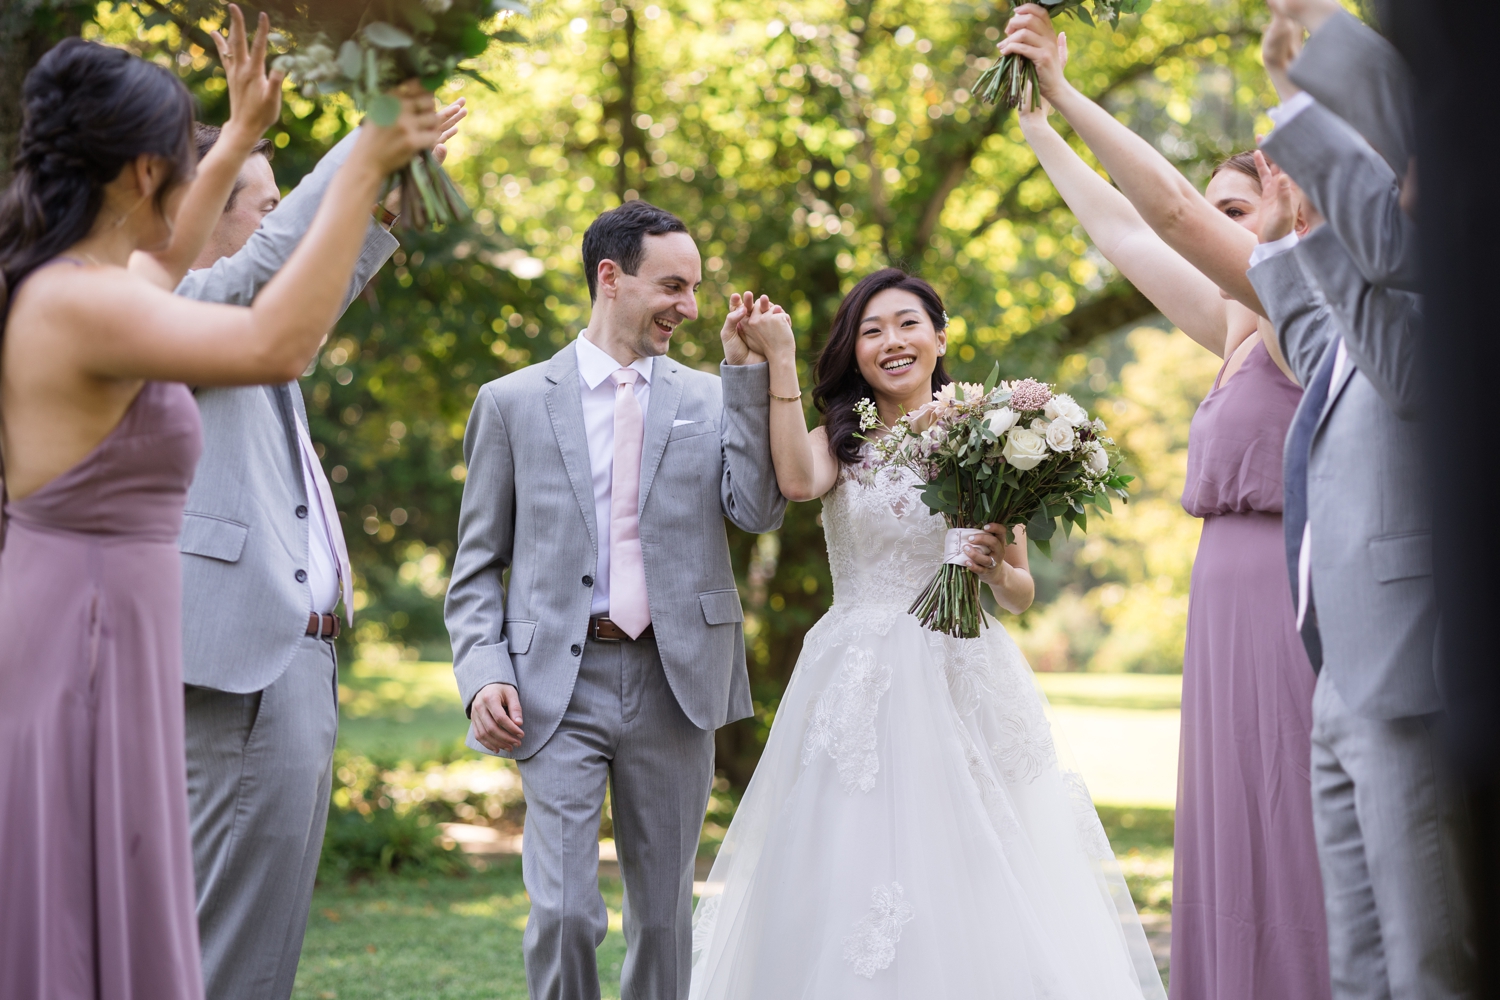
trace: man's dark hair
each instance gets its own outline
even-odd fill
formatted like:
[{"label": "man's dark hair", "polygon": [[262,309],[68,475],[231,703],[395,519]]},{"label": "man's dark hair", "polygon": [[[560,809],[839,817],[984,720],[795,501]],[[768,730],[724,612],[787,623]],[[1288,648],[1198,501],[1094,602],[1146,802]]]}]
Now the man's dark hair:
[{"label": "man's dark hair", "polygon": [[[220,127],[201,123],[195,123],[193,137],[197,152],[197,157],[200,162],[218,141],[222,131]],[[269,161],[274,158],[274,146],[269,138],[262,138],[251,150],[251,154],[259,154]],[[232,210],[239,194],[245,185],[237,178],[234,186],[224,208],[225,213]]]},{"label": "man's dark hair", "polygon": [[582,245],[584,266],[591,302],[597,298],[597,273],[600,262],[607,259],[614,261],[626,274],[637,275],[644,252],[644,236],[679,232],[688,233],[686,225],[675,215],[643,201],[635,200],[626,203],[597,217],[584,233]]}]

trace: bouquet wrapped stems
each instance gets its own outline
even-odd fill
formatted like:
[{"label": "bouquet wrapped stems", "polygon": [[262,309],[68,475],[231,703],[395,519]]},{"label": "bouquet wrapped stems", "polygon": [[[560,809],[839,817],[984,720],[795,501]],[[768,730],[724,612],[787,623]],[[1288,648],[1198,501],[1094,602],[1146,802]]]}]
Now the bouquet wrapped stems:
[{"label": "bouquet wrapped stems", "polygon": [[958,638],[976,638],[980,635],[985,616],[980,601],[980,578],[964,564],[945,562],[908,610],[927,628]]},{"label": "bouquet wrapped stems", "polygon": [[401,214],[407,225],[418,231],[425,231],[434,224],[446,226],[469,217],[469,207],[452,179],[437,161],[430,150],[424,150],[418,157],[391,178],[391,186],[400,189]]},{"label": "bouquet wrapped stems", "polygon": [[[983,102],[1015,108],[1025,105],[1023,110],[1030,111],[1039,107],[1040,91],[1036,68],[1030,59],[1016,54],[1005,54],[979,77],[971,92]],[[1117,28],[1120,15],[1142,12],[1152,0],[1089,0],[1092,10],[1085,6],[1085,0],[1027,0],[1041,6],[1053,20],[1069,14],[1090,25],[1100,21]],[[1012,1],[1012,9],[1019,4]]]}]

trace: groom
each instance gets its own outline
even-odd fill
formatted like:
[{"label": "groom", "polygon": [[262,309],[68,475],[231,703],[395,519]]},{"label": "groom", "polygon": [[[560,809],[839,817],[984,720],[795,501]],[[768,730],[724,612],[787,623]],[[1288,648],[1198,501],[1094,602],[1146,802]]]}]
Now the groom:
[{"label": "groom", "polygon": [[593,308],[587,330],[550,360],[486,384],[475,401],[464,442],[467,467],[457,551],[445,610],[459,691],[472,722],[469,746],[518,760],[527,804],[522,870],[532,906],[523,945],[532,1000],[581,1000],[600,997],[595,952],[607,932],[607,914],[597,886],[597,837],[607,781],[626,898],[621,997],[653,1000],[688,996],[693,866],[713,772],[713,729],[751,714],[739,603],[723,519],[753,533],[775,530],[784,511],[768,448],[768,367],[741,340],[732,314],[722,333],[726,360],[718,377],[674,361],[666,354],[676,325],[696,318],[701,256],[681,219],[638,200],[599,216],[583,235],[583,258]]}]

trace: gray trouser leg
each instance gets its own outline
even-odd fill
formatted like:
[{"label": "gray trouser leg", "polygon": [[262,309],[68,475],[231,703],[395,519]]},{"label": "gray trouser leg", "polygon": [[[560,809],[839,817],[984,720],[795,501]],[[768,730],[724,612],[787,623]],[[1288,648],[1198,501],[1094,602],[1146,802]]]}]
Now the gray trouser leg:
[{"label": "gray trouser leg", "polygon": [[613,783],[613,821],[627,899],[624,920],[628,951],[622,975],[621,1000],[670,1000],[687,996],[691,951],[690,913],[693,863],[712,776],[713,734],[696,728],[686,719],[669,687],[654,643],[588,642],[572,698],[558,730],[534,756],[519,763],[527,804],[522,868],[532,907],[523,942],[531,1000],[594,1000],[600,995],[595,951],[607,933],[607,915],[597,885],[597,837],[606,781]]},{"label": "gray trouser leg", "polygon": [[621,1000],[687,1000],[692,956],[691,914],[694,864],[713,776],[714,753],[713,732],[697,728],[683,713],[670,689],[653,643],[638,643],[624,651],[624,668],[642,692],[637,711],[627,715],[612,769],[612,818],[625,893],[624,928],[628,949],[621,976]]},{"label": "gray trouser leg", "polygon": [[1437,715],[1383,721],[1358,716],[1348,709],[1324,669],[1315,690],[1312,741],[1312,778],[1314,812],[1329,929],[1330,963],[1334,1000],[1459,1000],[1473,995],[1475,959],[1460,871],[1457,838],[1459,802],[1436,738]]},{"label": "gray trouser leg", "polygon": [[186,735],[189,799],[206,999],[211,1000],[285,1000],[292,994],[328,812],[332,755],[337,733],[336,663],[330,643],[310,638],[300,645],[285,673],[264,691],[243,695],[189,686],[186,691]]}]

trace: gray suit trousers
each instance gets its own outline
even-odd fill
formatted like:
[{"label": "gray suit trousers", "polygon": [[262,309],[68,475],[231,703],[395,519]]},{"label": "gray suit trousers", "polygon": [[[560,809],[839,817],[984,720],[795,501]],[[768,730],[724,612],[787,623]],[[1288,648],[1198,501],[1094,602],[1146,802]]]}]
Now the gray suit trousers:
[{"label": "gray suit trousers", "polygon": [[206,1000],[287,1000],[292,993],[327,819],[338,717],[336,663],[332,644],[309,636],[298,646],[285,672],[263,691],[240,694],[193,686],[186,687],[186,733],[189,801]]},{"label": "gray suit trousers", "polygon": [[623,921],[628,950],[621,977],[621,1000],[686,1000],[691,966],[691,904],[694,863],[713,774],[713,733],[696,727],[683,712],[668,683],[654,640],[586,643],[571,700],[555,733],[535,754],[518,762],[527,804],[523,844],[523,876],[532,904],[523,944],[531,1000],[598,1000],[600,990],[595,951],[607,934],[607,913],[598,889],[598,835],[606,783],[610,789],[615,838],[625,890]]},{"label": "gray suit trousers", "polygon": [[1475,957],[1456,838],[1461,822],[1461,802],[1444,763],[1437,730],[1442,713],[1385,720],[1352,713],[1335,688],[1329,670],[1320,673],[1313,701],[1312,772],[1315,827],[1325,894],[1334,1000],[1456,1000],[1475,996]]}]

